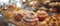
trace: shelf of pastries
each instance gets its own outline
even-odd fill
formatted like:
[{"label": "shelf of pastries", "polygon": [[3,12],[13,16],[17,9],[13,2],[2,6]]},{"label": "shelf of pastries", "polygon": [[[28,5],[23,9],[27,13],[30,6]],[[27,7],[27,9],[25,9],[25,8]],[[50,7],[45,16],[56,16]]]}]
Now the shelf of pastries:
[{"label": "shelf of pastries", "polygon": [[[60,26],[59,24],[60,20],[59,17],[60,19],[60,14],[52,15],[54,16],[50,17],[49,16],[46,11],[40,10],[35,13],[36,12],[31,11],[27,11],[22,9],[23,10],[19,10],[19,8],[17,8],[14,6],[7,6],[5,10],[4,8],[2,11],[2,15],[7,18],[8,22],[13,24],[17,26],[54,26],[54,21],[55,23],[55,25],[58,26],[59,25]],[[10,8],[11,8],[11,9],[10,10]],[[57,19],[58,19],[58,20],[57,21]]]}]

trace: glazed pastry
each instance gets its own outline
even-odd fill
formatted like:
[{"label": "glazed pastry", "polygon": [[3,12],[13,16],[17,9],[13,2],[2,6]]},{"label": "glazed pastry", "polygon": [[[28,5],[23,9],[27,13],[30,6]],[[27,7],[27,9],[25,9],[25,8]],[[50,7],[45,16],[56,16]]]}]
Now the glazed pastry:
[{"label": "glazed pastry", "polygon": [[50,20],[49,21],[49,26],[58,26],[58,21],[56,17],[52,16]]},{"label": "glazed pastry", "polygon": [[16,14],[14,17],[16,21],[21,21],[21,20],[23,17],[24,16],[20,14]]},{"label": "glazed pastry", "polygon": [[28,13],[27,16],[23,17],[24,18],[20,21],[24,24],[22,25],[31,26],[38,26],[39,22],[39,21],[35,14],[31,13]]},{"label": "glazed pastry", "polygon": [[31,1],[30,4],[30,6],[38,5],[38,1]]},{"label": "glazed pastry", "polygon": [[40,22],[41,21],[42,21],[46,19],[46,17],[47,19],[49,15],[44,11],[37,11],[37,16]]},{"label": "glazed pastry", "polygon": [[14,12],[15,16],[14,17],[16,21],[21,21],[22,18],[27,15],[27,11],[25,10],[18,10],[20,11],[16,11]]},{"label": "glazed pastry", "polygon": [[30,11],[23,10],[19,10],[18,13],[23,15],[24,16]]}]

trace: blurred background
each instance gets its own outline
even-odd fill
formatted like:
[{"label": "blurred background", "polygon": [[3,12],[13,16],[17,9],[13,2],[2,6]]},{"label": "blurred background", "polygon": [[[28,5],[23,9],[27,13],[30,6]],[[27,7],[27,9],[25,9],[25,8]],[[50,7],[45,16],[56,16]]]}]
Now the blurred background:
[{"label": "blurred background", "polygon": [[1,12],[4,7],[4,9],[9,5],[14,5],[20,8],[20,9],[24,9],[28,11],[32,11],[36,12],[38,10],[44,10],[45,11],[51,16],[54,14],[60,14],[60,0],[0,0],[0,23],[3,23],[4,26],[6,25],[7,26],[14,26],[14,24],[8,23],[7,19],[3,17]]}]

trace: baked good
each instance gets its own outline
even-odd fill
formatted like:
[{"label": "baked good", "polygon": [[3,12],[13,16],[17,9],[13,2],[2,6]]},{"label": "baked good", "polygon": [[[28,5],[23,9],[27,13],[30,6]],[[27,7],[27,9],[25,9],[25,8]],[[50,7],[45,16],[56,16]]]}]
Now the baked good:
[{"label": "baked good", "polygon": [[4,8],[7,10],[12,11],[17,11],[21,9],[15,5],[8,5]]},{"label": "baked good", "polygon": [[47,11],[44,11],[40,10],[42,11],[37,11],[37,13],[36,13],[39,20],[40,21],[42,21],[46,19],[46,17],[47,19],[49,15],[45,12]]},{"label": "baked good", "polygon": [[24,16],[30,11],[23,10],[19,10],[18,13],[23,15]]},{"label": "baked good", "polygon": [[20,14],[16,14],[14,17],[15,21],[21,21],[21,20],[23,17],[24,16]]},{"label": "baked good", "polygon": [[21,21],[24,26],[38,26],[39,22],[39,21],[35,14],[31,13],[28,13],[27,16],[23,17],[23,19]]}]

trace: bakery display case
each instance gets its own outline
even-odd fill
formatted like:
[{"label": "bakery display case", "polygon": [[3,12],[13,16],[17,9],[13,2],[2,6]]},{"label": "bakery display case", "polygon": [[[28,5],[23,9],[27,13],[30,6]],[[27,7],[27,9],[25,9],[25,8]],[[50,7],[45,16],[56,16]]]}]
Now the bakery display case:
[{"label": "bakery display case", "polygon": [[3,1],[5,0],[0,0],[0,26],[60,26],[60,1],[58,0],[9,0]]}]

